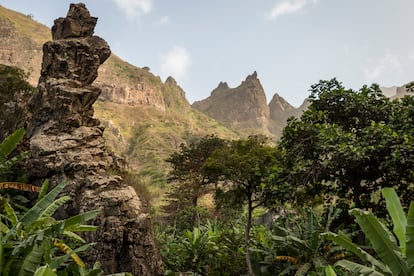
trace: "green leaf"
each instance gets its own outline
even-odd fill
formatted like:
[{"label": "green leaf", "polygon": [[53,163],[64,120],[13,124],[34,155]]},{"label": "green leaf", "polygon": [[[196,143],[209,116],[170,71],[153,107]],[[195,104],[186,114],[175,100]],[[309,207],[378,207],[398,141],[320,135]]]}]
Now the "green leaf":
[{"label": "green leaf", "polygon": [[353,272],[354,275],[360,275],[379,276],[383,276],[387,275],[391,276],[393,274],[388,273],[384,274],[377,271],[373,268],[363,265],[351,261],[345,260],[341,260],[335,263],[335,265],[343,268],[348,271]]},{"label": "green leaf", "polygon": [[333,268],[329,265],[325,267],[325,276],[337,276],[337,275]]},{"label": "green leaf", "polygon": [[47,194],[49,185],[49,181],[47,178],[42,184],[41,189],[38,195],[38,199],[37,200],[39,201],[41,199]]},{"label": "green leaf", "polygon": [[64,196],[62,197],[57,199],[52,203],[41,213],[39,217],[41,218],[45,217],[49,217],[53,216],[53,215],[59,207],[60,207],[65,203],[70,200],[70,197],[68,196]]},{"label": "green leaf", "polygon": [[34,276],[57,276],[56,272],[49,267],[47,266],[42,266],[38,268],[35,272]]},{"label": "green leaf", "polygon": [[295,276],[303,276],[307,275],[307,272],[311,269],[312,265],[311,263],[306,263],[302,265],[301,265],[295,274]]},{"label": "green leaf", "polygon": [[406,254],[408,266],[409,266],[412,272],[414,272],[414,202],[411,202],[410,206],[409,207],[407,218],[406,237]]},{"label": "green leaf", "polygon": [[8,199],[2,198],[1,201],[3,202],[1,202],[5,211],[6,211],[7,217],[9,219],[13,226],[17,224],[18,220],[17,216],[13,208],[7,200]]},{"label": "green leaf", "polygon": [[6,225],[2,222],[0,220],[0,233],[8,233],[10,230],[7,225]]},{"label": "green leaf", "polygon": [[23,138],[25,134],[25,130],[22,128],[20,128],[4,139],[4,140],[0,145],[0,163],[1,163],[7,160],[7,158],[11,152],[15,149],[17,145]]},{"label": "green leaf", "polygon": [[405,214],[401,205],[400,199],[393,188],[383,188],[382,193],[386,201],[387,210],[391,217],[393,224],[393,230],[398,239],[401,252],[405,257],[406,245],[406,237],[405,233],[406,229],[407,221]]},{"label": "green leaf", "polygon": [[51,263],[49,265],[51,268],[56,269],[62,265],[70,258],[74,255],[77,255],[77,253],[81,252],[89,248],[92,244],[87,244],[72,250],[72,249],[64,255],[61,256],[53,259]]},{"label": "green leaf", "polygon": [[63,233],[63,235],[69,238],[77,241],[81,243],[85,243],[86,241],[81,237],[75,233],[71,231],[66,231],[66,229]]},{"label": "green leaf", "polygon": [[93,210],[80,214],[76,215],[67,219],[61,222],[64,226],[64,230],[75,231],[76,227],[80,227],[80,224],[82,224],[89,220],[93,219],[94,218],[98,215],[100,211],[98,210]]},{"label": "green leaf", "polygon": [[60,183],[55,187],[46,195],[35,204],[32,208],[27,211],[21,219],[21,222],[24,227],[28,226],[38,219],[45,209],[47,209],[53,202],[57,196],[64,188],[67,184],[67,183],[68,182],[64,181]]},{"label": "green leaf", "polygon": [[349,213],[356,217],[357,222],[360,226],[364,233],[371,243],[373,248],[380,258],[390,269],[394,275],[405,275],[410,276],[412,275],[406,261],[405,261],[401,252],[397,244],[395,239],[392,234],[372,213],[358,209],[353,209]]},{"label": "green leaf", "polygon": [[17,274],[17,275],[22,276],[32,276],[36,271],[39,266],[40,266],[43,254],[42,246],[35,244],[32,248],[29,254],[26,255],[22,263],[21,264],[20,269]]},{"label": "green leaf", "polygon": [[371,255],[352,242],[342,231],[337,234],[329,232],[327,233],[321,234],[324,236],[329,240],[333,241],[347,250],[353,253],[361,259],[366,262],[370,263],[378,269],[382,271],[387,271],[390,273],[392,272],[383,264],[376,259]]}]

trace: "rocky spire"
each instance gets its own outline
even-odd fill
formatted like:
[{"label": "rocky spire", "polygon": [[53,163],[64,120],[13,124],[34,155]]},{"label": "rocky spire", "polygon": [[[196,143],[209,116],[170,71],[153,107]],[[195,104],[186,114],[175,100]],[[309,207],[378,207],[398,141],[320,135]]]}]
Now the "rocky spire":
[{"label": "rocky spire", "polygon": [[71,4],[67,17],[55,20],[55,24],[52,28],[53,40],[44,44],[42,69],[37,92],[31,99],[29,106],[32,115],[28,127],[28,139],[31,155],[27,162],[27,173],[31,183],[39,183],[47,178],[54,184],[65,180],[70,183],[65,191],[73,200],[58,213],[60,217],[70,216],[90,210],[97,209],[101,211],[93,223],[99,227],[98,231],[89,233],[86,237],[87,241],[96,243],[85,257],[89,263],[100,261],[106,273],[128,271],[135,275],[162,275],[161,261],[154,242],[151,226],[151,220],[146,204],[136,193],[134,189],[124,183],[122,177],[110,172],[119,171],[119,159],[106,151],[102,128],[98,120],[93,117],[93,104],[101,93],[100,89],[92,85],[97,76],[98,67],[110,56],[110,48],[103,39],[93,35],[97,18],[91,17],[84,4]]}]

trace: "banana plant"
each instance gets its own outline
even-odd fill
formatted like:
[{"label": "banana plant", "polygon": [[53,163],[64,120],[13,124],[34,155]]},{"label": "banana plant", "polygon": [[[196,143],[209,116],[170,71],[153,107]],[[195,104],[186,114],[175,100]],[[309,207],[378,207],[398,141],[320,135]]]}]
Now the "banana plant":
[{"label": "banana plant", "polygon": [[[83,213],[64,220],[57,220],[52,217],[56,210],[69,200],[69,197],[65,196],[55,199],[67,184],[67,182],[60,183],[49,192],[47,193],[49,182],[45,181],[40,190],[38,201],[26,212],[22,215],[18,216],[10,204],[4,197],[0,197],[0,211],[3,211],[0,217],[0,275],[34,275],[42,265],[47,265],[43,272],[47,273],[50,269],[54,271],[66,263],[68,259],[72,259],[81,269],[86,266],[77,254],[79,252],[86,249],[89,245],[85,245],[73,250],[64,242],[67,240],[74,240],[78,242],[86,243],[76,232],[85,231],[95,231],[97,227],[83,224],[94,217],[99,213],[96,210]],[[8,188],[19,187],[21,185],[7,185]]]},{"label": "banana plant", "polygon": [[335,269],[328,265],[335,263],[337,258],[342,258],[343,254],[342,249],[335,247],[331,241],[327,241],[322,234],[328,231],[334,218],[338,215],[339,209],[335,210],[331,206],[326,215],[326,221],[319,216],[317,216],[311,208],[306,208],[304,214],[296,215],[293,219],[288,221],[285,227],[278,225],[273,225],[274,233],[271,237],[271,247],[267,246],[252,250],[264,256],[261,268],[262,271],[269,272],[278,268],[278,275],[334,275]]},{"label": "banana plant", "polygon": [[4,139],[0,145],[0,181],[7,174],[12,167],[23,159],[28,156],[29,152],[24,152],[10,158],[10,155],[21,141],[26,133],[24,129],[18,129],[10,135]]},{"label": "banana plant", "polygon": [[387,209],[393,222],[393,234],[373,213],[358,209],[353,209],[350,212],[355,218],[377,255],[373,256],[359,246],[355,244],[344,234],[340,232],[338,234],[332,233],[327,233],[326,237],[356,255],[363,262],[359,263],[347,260],[340,260],[335,265],[343,268],[346,270],[359,275],[368,275],[389,276],[393,275],[410,276],[414,275],[414,202],[411,202],[407,216],[404,212],[400,200],[395,191],[391,188],[384,188],[382,192],[387,204]]}]

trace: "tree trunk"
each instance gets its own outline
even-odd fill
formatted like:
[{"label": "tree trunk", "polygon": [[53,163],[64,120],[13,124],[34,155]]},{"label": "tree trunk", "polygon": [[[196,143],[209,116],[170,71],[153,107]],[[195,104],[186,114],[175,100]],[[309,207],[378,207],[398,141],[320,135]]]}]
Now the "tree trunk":
[{"label": "tree trunk", "polygon": [[200,225],[200,217],[199,212],[197,206],[198,206],[199,190],[200,190],[198,186],[194,188],[192,198],[192,205],[194,213],[193,218],[193,227],[195,226],[199,227]]},{"label": "tree trunk", "polygon": [[248,213],[246,226],[245,231],[245,238],[246,258],[246,262],[248,269],[248,275],[250,276],[254,276],[254,273],[252,267],[250,255],[250,232],[252,221],[252,213],[253,209],[252,204],[252,200],[251,195],[249,195],[248,200]]}]

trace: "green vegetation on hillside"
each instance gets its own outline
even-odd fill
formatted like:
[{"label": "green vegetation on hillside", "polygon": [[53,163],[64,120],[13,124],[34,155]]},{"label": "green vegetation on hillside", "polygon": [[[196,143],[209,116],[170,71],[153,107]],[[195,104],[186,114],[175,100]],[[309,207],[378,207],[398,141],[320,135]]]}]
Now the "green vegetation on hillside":
[{"label": "green vegetation on hillside", "polygon": [[[175,178],[175,187],[185,186],[187,191],[197,191],[209,187],[213,188],[213,208],[209,209],[192,224],[184,224],[188,217],[170,213],[176,218],[169,224],[160,226],[158,235],[165,264],[172,273],[190,272],[206,275],[412,275],[414,245],[412,241],[413,209],[411,204],[406,218],[403,210],[407,209],[413,199],[414,162],[413,139],[414,97],[408,96],[392,101],[384,97],[376,85],[366,86],[357,91],[346,89],[334,78],[312,86],[311,105],[301,118],[290,120],[278,145],[262,152],[253,145],[243,147],[248,140],[225,141],[225,147],[212,152],[210,157],[201,159],[195,154],[185,155],[183,150],[172,155],[170,160],[175,160],[174,176],[184,172],[185,178]],[[171,194],[177,206],[184,205],[193,193],[183,194],[184,198]],[[181,163],[186,164],[196,164],[203,169],[197,173],[188,173],[187,166],[176,166]],[[229,260],[227,268],[223,274],[219,265],[222,260]],[[394,227],[394,235],[386,227],[392,223]],[[200,143],[197,150],[203,152],[204,144]],[[242,256],[246,256],[244,264],[240,268]],[[204,148],[205,152],[210,154],[209,148]],[[187,229],[182,229],[182,225],[189,225]],[[262,204],[264,208],[253,209]],[[202,182],[197,179],[209,179]]]},{"label": "green vegetation on hillside", "polygon": [[141,183],[136,185],[145,185],[150,191],[150,195],[154,197],[151,202],[158,206],[162,203],[160,197],[165,193],[166,175],[170,169],[166,160],[174,151],[178,150],[182,143],[188,144],[200,137],[214,133],[223,138],[229,139],[233,139],[237,137],[234,133],[202,113],[189,109],[184,114],[179,108],[176,112],[172,111],[166,112],[150,106],[147,107],[143,106],[137,107],[124,105],[108,102],[97,102],[95,105],[96,116],[101,119],[106,128],[104,135],[107,141],[107,146],[115,152],[126,157],[131,173],[135,174]]}]

